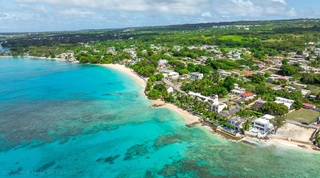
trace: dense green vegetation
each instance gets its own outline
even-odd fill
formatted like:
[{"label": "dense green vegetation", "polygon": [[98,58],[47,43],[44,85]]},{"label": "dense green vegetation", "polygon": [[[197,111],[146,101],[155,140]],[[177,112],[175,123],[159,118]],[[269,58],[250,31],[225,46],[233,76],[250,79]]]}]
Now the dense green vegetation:
[{"label": "dense green vegetation", "polygon": [[[320,56],[316,54],[315,49],[320,48],[320,44],[306,45],[310,42],[320,42],[320,19],[299,19],[294,20],[247,22],[238,22],[194,24],[153,27],[69,32],[1,34],[0,39],[2,46],[9,48],[11,52],[0,52],[0,55],[24,56],[23,55],[54,58],[62,58],[68,60],[76,60],[82,63],[91,63],[95,64],[110,63],[124,64],[132,69],[139,75],[148,79],[145,93],[151,99],[160,99],[169,102],[200,116],[215,125],[223,125],[232,128],[227,122],[227,118],[212,111],[211,103],[199,101],[196,97],[191,97],[187,93],[191,91],[209,97],[217,95],[228,105],[224,110],[231,110],[231,108],[241,108],[235,115],[247,118],[258,117],[265,113],[272,114],[278,116],[272,121],[276,128],[283,126],[284,121],[283,116],[291,109],[300,109],[305,101],[319,106],[320,100],[320,90],[318,89],[320,82],[320,74],[304,71],[306,64],[290,61],[291,58],[302,60],[310,67],[320,68]],[[187,77],[171,81],[181,89],[172,93],[167,91],[170,86],[163,80],[171,78],[160,73],[160,69],[176,72]],[[237,87],[243,89],[247,92],[251,92],[256,95],[249,99],[244,99],[239,96],[229,96],[230,91]],[[306,88],[312,91],[305,96],[302,95],[300,87],[291,92],[290,87],[295,82],[307,84]],[[294,100],[293,105],[288,109],[285,105],[274,103],[276,96]],[[265,81],[273,74],[291,76],[290,80],[282,79],[276,79],[272,84]],[[202,80],[190,80],[188,76],[195,71],[204,75]],[[258,98],[267,101],[260,108],[250,107]],[[243,130],[249,130],[252,121],[246,120]],[[281,58],[280,66],[275,64],[274,58]],[[282,88],[274,90],[276,86]],[[310,94],[315,96],[309,98]],[[160,64],[160,60],[165,64]]]}]

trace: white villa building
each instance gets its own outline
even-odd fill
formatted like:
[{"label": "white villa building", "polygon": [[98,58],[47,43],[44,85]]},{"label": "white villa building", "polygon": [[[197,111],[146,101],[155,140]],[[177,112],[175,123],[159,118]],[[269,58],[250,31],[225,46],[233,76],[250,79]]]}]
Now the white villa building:
[{"label": "white villa building", "polygon": [[272,125],[268,119],[265,119],[261,117],[262,118],[259,118],[254,121],[253,130],[254,131],[261,133],[263,135],[267,134],[268,133],[273,130],[274,130],[274,128],[273,123]]},{"label": "white villa building", "polygon": [[265,116],[259,117],[266,120],[271,120],[275,118],[275,116],[267,114],[263,115]]},{"label": "white villa building", "polygon": [[219,113],[224,109],[228,107],[227,106],[225,103],[220,103],[218,99],[218,95],[215,95],[214,102],[212,104],[212,110],[213,110]]},{"label": "white villa building", "polygon": [[294,102],[294,100],[292,100],[280,97],[276,97],[275,102],[276,103],[281,104],[281,103],[288,107],[289,110],[291,106]]},{"label": "white villa building", "polygon": [[208,97],[204,96],[199,93],[189,92],[188,94],[192,96],[198,97],[199,98],[205,102],[207,102],[211,103],[211,110],[214,111],[215,111],[219,113],[225,108],[227,108],[227,105],[224,103],[220,103],[218,99],[218,95],[214,95],[216,96],[214,98],[210,97]]}]

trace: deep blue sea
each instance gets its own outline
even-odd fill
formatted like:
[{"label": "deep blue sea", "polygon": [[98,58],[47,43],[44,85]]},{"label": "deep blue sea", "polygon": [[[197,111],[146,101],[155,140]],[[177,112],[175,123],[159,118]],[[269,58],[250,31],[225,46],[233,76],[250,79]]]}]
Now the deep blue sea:
[{"label": "deep blue sea", "polygon": [[320,155],[282,148],[271,145],[255,146],[231,142],[199,127],[188,128],[181,117],[172,111],[162,108],[155,109],[150,107],[150,103],[141,92],[142,88],[127,76],[114,70],[99,66],[68,63],[58,61],[21,58],[0,58],[0,177],[132,177],[280,177],[320,177]]}]

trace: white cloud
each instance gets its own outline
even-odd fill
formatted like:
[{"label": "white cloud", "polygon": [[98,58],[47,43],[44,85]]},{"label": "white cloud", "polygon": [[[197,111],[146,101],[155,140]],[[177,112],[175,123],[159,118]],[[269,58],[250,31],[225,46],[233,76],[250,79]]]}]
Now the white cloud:
[{"label": "white cloud", "polygon": [[77,9],[71,8],[73,9],[67,9],[59,11],[57,12],[63,15],[79,16],[83,17],[86,16],[95,14],[96,13],[91,11],[85,10]]},{"label": "white cloud", "polygon": [[191,0],[135,0],[117,1],[119,0],[90,0],[90,3],[86,0],[15,0],[15,2],[20,3],[46,4],[49,4],[55,6],[66,6],[82,8],[94,8],[110,10],[116,10],[129,11],[136,12],[134,11],[143,12],[162,12],[176,14],[194,14],[200,11],[200,10],[204,5],[209,3],[209,0],[199,0],[197,1]]},{"label": "white cloud", "polygon": [[204,12],[206,13],[202,13],[201,16],[204,17],[211,17],[211,13],[209,12]]},{"label": "white cloud", "polygon": [[286,5],[286,1],[284,0],[272,0],[270,1],[277,2],[278,2],[284,5]]},{"label": "white cloud", "polygon": [[0,20],[8,19],[9,17],[10,16],[6,13],[2,12],[0,12]]},{"label": "white cloud", "polygon": [[302,17],[319,17],[319,12],[316,5],[318,1],[313,3],[309,2],[312,7],[308,9],[297,6],[300,3],[288,3],[294,1],[280,0],[0,0],[0,32],[5,26],[11,28],[15,31],[32,31],[57,30],[70,30],[90,28],[113,28],[135,26],[149,26],[178,24],[204,22],[225,21],[271,19],[278,19]]},{"label": "white cloud", "polygon": [[291,8],[290,11],[289,10],[287,14],[292,17],[298,16],[297,15],[297,13],[294,8]]},{"label": "white cloud", "polygon": [[271,17],[275,16],[279,16],[284,17],[293,16],[295,13],[294,8],[293,10],[289,7],[287,5],[285,0],[217,0],[212,6],[215,11],[222,16],[240,17],[242,20],[243,18],[250,19],[258,19]]}]

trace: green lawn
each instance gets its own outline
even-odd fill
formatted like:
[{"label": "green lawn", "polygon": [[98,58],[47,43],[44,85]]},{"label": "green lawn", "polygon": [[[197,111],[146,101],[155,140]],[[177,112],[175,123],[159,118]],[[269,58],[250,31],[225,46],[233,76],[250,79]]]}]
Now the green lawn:
[{"label": "green lawn", "polygon": [[219,39],[222,40],[228,40],[229,39],[235,41],[239,41],[240,42],[241,41],[243,37],[242,36],[230,35],[226,35],[228,36],[223,36]]},{"label": "green lawn", "polygon": [[320,113],[316,111],[304,109],[299,109],[301,110],[298,110],[288,114],[287,117],[287,119],[297,121],[303,121],[309,123],[313,121],[314,119],[315,118],[320,115]]},{"label": "green lawn", "polygon": [[263,40],[263,42],[282,42],[284,40],[276,39],[269,39],[267,40]]}]

